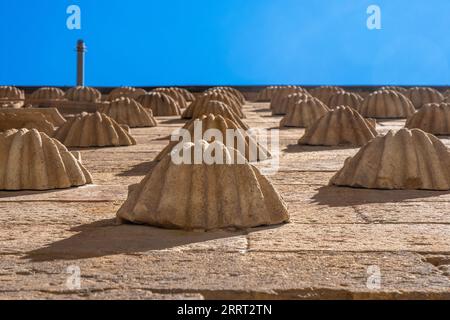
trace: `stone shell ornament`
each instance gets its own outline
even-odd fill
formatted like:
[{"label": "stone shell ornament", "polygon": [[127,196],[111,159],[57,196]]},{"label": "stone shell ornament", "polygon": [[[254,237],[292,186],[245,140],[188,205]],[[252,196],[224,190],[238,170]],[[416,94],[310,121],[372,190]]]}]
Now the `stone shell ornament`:
[{"label": "stone shell ornament", "polygon": [[66,147],[97,147],[120,146],[126,146],[135,145],[136,143],[135,139],[130,135],[128,127],[120,126],[115,120],[104,114],[98,112],[94,113],[84,113],[75,117],[68,119],[68,121],[56,131],[54,137],[63,143]]},{"label": "stone shell ornament", "polygon": [[59,101],[64,99],[64,95],[65,95],[64,91],[58,88],[54,87],[42,87],[33,92],[30,96],[30,100],[33,101],[44,101],[55,100]]},{"label": "stone shell ornament", "polygon": [[365,119],[356,111],[349,107],[341,106],[327,113],[307,128],[303,137],[299,140],[298,144],[313,145],[336,146],[340,145],[362,146],[375,137],[377,134],[374,123],[372,121]]},{"label": "stone shell ornament", "polygon": [[272,98],[270,104],[270,108],[272,112],[272,114],[284,114],[286,106],[285,101],[286,103],[285,98],[290,95],[294,94],[299,93],[303,94],[305,96],[309,96],[309,93],[304,89],[300,87],[294,86],[292,87],[283,87],[276,90],[272,96]]},{"label": "stone shell ornament", "polygon": [[24,105],[25,95],[24,91],[12,86],[0,86],[0,108],[10,107],[15,108],[20,108]]},{"label": "stone shell ornament", "polygon": [[81,102],[95,103],[101,101],[101,92],[96,89],[92,87],[82,86],[77,86],[69,89],[65,94],[65,98],[70,101]]},{"label": "stone shell ornament", "polygon": [[193,119],[201,118],[204,115],[212,114],[216,116],[221,116],[226,119],[229,119],[236,123],[240,128],[247,130],[249,129],[249,126],[241,119],[239,117],[235,112],[224,103],[219,101],[214,100],[210,100],[205,104],[193,110]]},{"label": "stone shell ornament", "polygon": [[308,92],[296,92],[298,93],[293,93],[283,97],[280,99],[279,103],[273,103],[272,105],[271,112],[272,110],[272,115],[285,115],[290,107],[300,101],[311,97]]},{"label": "stone shell ornament", "polygon": [[64,147],[60,142],[37,130],[19,129],[21,130],[10,130],[0,133],[0,190],[47,190],[73,187],[92,183],[92,178],[90,174],[77,158]]},{"label": "stone shell ornament", "polygon": [[[237,149],[242,153],[247,160],[251,162],[267,160],[271,157],[270,152],[256,141],[253,136],[230,119],[223,117],[220,115],[207,114],[209,115],[203,115],[202,117],[188,122],[182,129],[189,131],[189,141],[183,141],[186,142],[194,142],[198,140],[204,140],[208,142],[216,141],[217,140],[232,148]],[[177,141],[171,141],[157,156],[155,160],[159,161],[167,154],[171,152],[181,142]],[[213,133],[221,134],[218,137],[216,136],[207,137],[206,131],[212,134]],[[234,136],[228,137],[228,132],[231,132]],[[242,143],[242,150],[240,147],[239,143]]]},{"label": "stone shell ornament", "polygon": [[390,90],[398,92],[403,94],[406,95],[408,94],[408,89],[403,87],[397,86],[384,86],[378,89],[379,90]]},{"label": "stone shell ornament", "polygon": [[416,111],[411,101],[404,95],[396,91],[388,90],[380,90],[372,93],[366,98],[358,109],[358,111],[362,116],[372,118],[406,118],[412,115]]},{"label": "stone shell ornament", "polygon": [[426,104],[415,113],[407,119],[405,127],[409,129],[417,128],[429,133],[437,135],[450,135],[450,103],[429,103],[431,104]]},{"label": "stone shell ornament", "polygon": [[[52,123],[48,121],[44,115],[40,113],[24,113],[20,114],[16,113],[5,113],[0,110],[0,132],[12,129],[19,129],[23,128],[30,129],[35,129],[48,135],[52,136],[56,128],[55,128]],[[19,108],[15,110],[20,110]]]},{"label": "stone shell ornament", "polygon": [[45,108],[51,108],[58,107],[68,102],[65,98],[65,92],[59,88],[55,87],[43,87],[34,91],[31,95],[27,97],[25,101],[25,105],[30,105],[34,107]]},{"label": "stone shell ornament", "polygon": [[1,113],[10,114],[16,114],[19,118],[22,117],[26,118],[35,116],[39,118],[44,117],[47,122],[51,123],[54,127],[58,127],[64,124],[66,120],[56,108],[36,108],[30,107],[32,108],[4,108],[0,110]]},{"label": "stone shell ornament", "polygon": [[[245,161],[239,153],[218,142],[208,143],[204,141],[199,141],[195,144],[189,143],[183,144],[182,153],[193,153],[196,145],[202,148],[203,153],[221,153],[222,163],[217,162],[209,164],[203,161],[199,164],[176,164],[171,154],[167,154],[147,175],[140,183],[129,187],[128,198],[117,213],[118,221],[150,225],[165,228],[191,230],[208,230],[226,228],[236,228],[240,229],[268,225],[280,224],[289,220],[289,216],[286,204],[270,182],[260,173],[258,169]],[[231,153],[234,153],[235,162],[231,162]]]},{"label": "stone shell ornament", "polygon": [[136,99],[140,96],[146,94],[146,92],[144,89],[126,86],[122,87],[119,87],[114,89],[109,93],[108,97],[108,101],[112,101],[118,98],[125,97],[129,98]]},{"label": "stone shell ornament", "polygon": [[278,86],[269,86],[259,91],[256,97],[256,101],[259,102],[270,102],[274,94],[278,88],[281,88]]},{"label": "stone shell ornament", "polygon": [[408,130],[404,128],[396,132],[391,130],[384,136],[377,137],[360,149],[356,155],[347,159],[343,167],[330,179],[330,185],[344,186],[360,188],[377,189],[412,189],[435,190],[450,190],[450,154],[447,148],[438,138],[419,129]]},{"label": "stone shell ornament", "polygon": [[311,96],[300,100],[295,104],[289,106],[285,115],[280,122],[280,127],[295,127],[306,128],[310,126],[319,119],[331,110],[322,102],[318,99]]},{"label": "stone shell ornament", "polygon": [[191,102],[195,100],[195,96],[188,90],[184,88],[176,87],[170,87],[174,90],[180,93],[184,98],[187,102]]},{"label": "stone shell ornament", "polygon": [[331,109],[333,109],[339,106],[347,106],[352,108],[356,110],[358,110],[364,99],[358,94],[349,92],[339,92],[330,96],[327,106]]},{"label": "stone shell ornament", "polygon": [[246,100],[244,95],[238,90],[234,88],[230,87],[218,86],[220,87],[214,87],[207,90],[207,92],[212,91],[223,91],[227,92],[231,94],[238,100],[241,105],[244,105]]},{"label": "stone shell ornament", "polygon": [[150,92],[146,94],[139,96],[136,101],[140,103],[144,108],[151,109],[154,116],[176,116],[181,114],[180,107],[176,101],[168,95],[164,93],[160,92]]},{"label": "stone shell ornament", "polygon": [[224,92],[215,91],[211,91],[201,94],[196,100],[190,104],[188,108],[186,108],[182,114],[182,119],[189,119],[193,118],[194,114],[197,114],[203,110],[209,101],[219,101],[223,103],[229,107],[233,112],[241,118],[245,118],[245,117],[242,111],[240,103],[231,94]]},{"label": "stone shell ornament", "polygon": [[121,97],[114,100],[109,104],[105,106],[100,111],[113,119],[120,124],[127,125],[132,128],[139,127],[153,127],[157,126],[157,122],[152,113],[151,109],[146,109],[141,106],[138,102],[133,99],[126,97]]},{"label": "stone shell ornament", "polygon": [[231,98],[239,108],[240,109],[242,110],[242,108],[245,104],[245,98],[238,90],[228,87],[214,87],[204,91],[204,94],[208,94],[219,93],[224,94]]},{"label": "stone shell ornament", "polygon": [[176,101],[178,104],[180,108],[186,108],[188,104],[187,101],[183,95],[180,91],[173,87],[163,87],[161,88],[157,88],[151,91],[154,92],[161,92],[166,94]]},{"label": "stone shell ornament", "polygon": [[430,103],[439,103],[443,101],[445,97],[441,93],[436,90],[432,88],[426,87],[414,87],[409,89],[406,95],[409,98],[416,109],[420,109],[424,105]]},{"label": "stone shell ornament", "polygon": [[337,93],[341,92],[345,92],[346,91],[342,88],[335,86],[320,86],[309,90],[309,92],[313,97],[317,98],[327,105],[331,96]]}]

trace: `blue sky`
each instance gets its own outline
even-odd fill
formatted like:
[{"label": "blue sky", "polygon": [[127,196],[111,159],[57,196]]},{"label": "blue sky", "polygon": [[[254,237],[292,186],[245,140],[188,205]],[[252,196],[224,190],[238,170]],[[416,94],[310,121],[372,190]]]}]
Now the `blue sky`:
[{"label": "blue sky", "polygon": [[[449,56],[450,0],[316,0],[312,1],[292,0],[81,0],[0,0],[0,84],[27,85],[73,85],[75,80],[75,45],[77,39],[84,38],[88,47],[86,62],[86,84],[95,86],[210,85],[228,84],[241,85],[291,84],[315,85],[320,84],[361,85],[395,84],[404,85],[446,85],[450,83]],[[366,27],[367,7],[373,3],[381,7],[382,30],[370,30]],[[81,30],[68,30],[66,26],[66,8],[73,3],[81,7]]]}]

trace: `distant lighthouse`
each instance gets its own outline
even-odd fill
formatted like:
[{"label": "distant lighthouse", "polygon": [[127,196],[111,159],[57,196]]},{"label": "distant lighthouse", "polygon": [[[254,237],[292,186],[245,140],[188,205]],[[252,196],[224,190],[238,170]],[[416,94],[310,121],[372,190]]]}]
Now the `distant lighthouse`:
[{"label": "distant lighthouse", "polygon": [[77,50],[77,86],[84,86],[84,60],[86,49],[86,48],[85,44],[83,40],[78,40],[77,45],[76,52]]}]

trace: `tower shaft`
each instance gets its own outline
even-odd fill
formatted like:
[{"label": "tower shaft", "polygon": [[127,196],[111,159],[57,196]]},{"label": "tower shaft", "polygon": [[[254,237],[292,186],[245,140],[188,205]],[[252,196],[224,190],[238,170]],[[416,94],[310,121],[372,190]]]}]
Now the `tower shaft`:
[{"label": "tower shaft", "polygon": [[84,86],[84,71],[85,67],[84,64],[86,48],[85,44],[83,40],[78,40],[77,45],[76,52],[77,50],[77,86]]}]

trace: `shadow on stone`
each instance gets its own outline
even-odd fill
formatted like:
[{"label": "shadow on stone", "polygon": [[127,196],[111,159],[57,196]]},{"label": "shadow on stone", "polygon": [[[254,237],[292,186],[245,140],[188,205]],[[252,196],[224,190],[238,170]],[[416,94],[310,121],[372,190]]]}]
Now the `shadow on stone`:
[{"label": "shadow on stone", "polygon": [[265,118],[272,118],[281,120],[283,117],[283,115],[273,115],[269,114],[271,115],[260,115],[260,117]]},{"label": "shadow on stone", "polygon": [[48,194],[62,192],[70,190],[74,190],[89,186],[94,186],[91,184],[87,184],[82,186],[77,187],[63,188],[59,189],[41,190],[1,190],[0,193],[0,199],[3,198],[7,198],[24,196],[33,195],[44,194]]},{"label": "shadow on stone", "polygon": [[[203,232],[191,232],[179,230],[173,230],[163,229],[142,225],[135,225],[129,224],[115,225],[115,219],[105,219],[92,223],[78,226],[70,230],[78,233],[68,238],[52,243],[45,247],[28,252],[24,258],[36,261],[72,260],[99,257],[120,254],[133,254],[144,253],[150,251],[168,249],[198,243],[206,242],[214,240],[246,235],[247,230],[229,231],[222,230]],[[252,229],[253,230],[259,230],[267,228],[273,228],[278,226],[271,226]]]},{"label": "shadow on stone", "polygon": [[321,205],[326,205],[330,207],[341,207],[357,205],[361,205],[375,203],[384,203],[399,202],[407,200],[428,198],[431,197],[436,197],[450,194],[450,191],[439,191],[417,190],[392,190],[370,189],[344,187],[330,186],[324,186],[316,190],[318,191],[312,198],[314,203]]},{"label": "shadow on stone", "polygon": [[107,146],[103,147],[68,147],[66,148],[70,151],[78,152],[87,151],[93,151],[109,149],[114,149],[122,147],[125,147],[123,146]]},{"label": "shadow on stone", "polygon": [[302,129],[302,128],[286,127],[275,126],[273,127],[267,128],[267,130],[275,130],[286,131],[290,129]]},{"label": "shadow on stone", "polygon": [[344,150],[355,149],[356,152],[359,148],[355,147],[342,145],[343,146],[317,146],[307,145],[291,144],[286,146],[287,147],[281,151],[283,151],[287,153],[293,153],[312,152],[329,151],[340,150]]},{"label": "shadow on stone", "polygon": [[151,140],[153,141],[159,141],[170,140],[171,136],[172,135],[167,135],[165,136],[160,137],[153,139]]},{"label": "shadow on stone", "polygon": [[160,124],[182,124],[186,123],[189,119],[185,119],[175,118],[177,119],[173,119],[161,120],[157,122]]},{"label": "shadow on stone", "polygon": [[152,161],[143,162],[133,166],[131,169],[122,172],[117,174],[117,176],[142,176],[147,174],[157,165],[158,161]]}]

